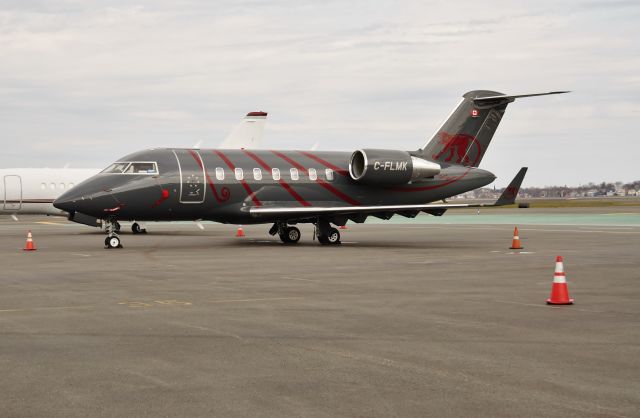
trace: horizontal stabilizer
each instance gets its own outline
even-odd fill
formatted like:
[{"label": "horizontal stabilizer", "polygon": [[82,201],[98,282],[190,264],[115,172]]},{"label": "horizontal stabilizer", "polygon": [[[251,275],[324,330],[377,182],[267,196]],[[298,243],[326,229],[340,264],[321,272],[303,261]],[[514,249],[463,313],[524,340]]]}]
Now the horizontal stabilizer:
[{"label": "horizontal stabilizer", "polygon": [[532,97],[539,96],[549,95],[562,94],[568,93],[571,91],[551,91],[553,92],[535,93],[531,94],[509,95],[501,95],[482,97],[478,97],[473,99],[474,103],[481,104],[487,102],[491,102],[499,100],[507,100],[511,102],[518,98]]},{"label": "horizontal stabilizer", "polygon": [[511,182],[503,192],[494,205],[499,206],[514,204],[517,196],[519,192],[520,187],[528,169],[527,167],[522,167]]}]

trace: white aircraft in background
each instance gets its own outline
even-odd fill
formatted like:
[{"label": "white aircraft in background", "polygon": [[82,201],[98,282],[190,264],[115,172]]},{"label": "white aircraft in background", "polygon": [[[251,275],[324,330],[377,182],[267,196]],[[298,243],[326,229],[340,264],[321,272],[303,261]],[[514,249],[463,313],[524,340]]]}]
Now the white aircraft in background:
[{"label": "white aircraft in background", "polygon": [[[101,171],[100,169],[65,168],[20,168],[0,169],[0,214],[9,214],[17,221],[17,214],[25,214],[67,216],[67,213],[56,208],[51,204],[57,197],[77,184]],[[249,112],[219,146],[223,148],[234,149],[244,148],[248,149],[259,148],[266,122],[267,112]],[[134,232],[141,232],[142,230],[139,224],[135,223],[131,226]]]}]

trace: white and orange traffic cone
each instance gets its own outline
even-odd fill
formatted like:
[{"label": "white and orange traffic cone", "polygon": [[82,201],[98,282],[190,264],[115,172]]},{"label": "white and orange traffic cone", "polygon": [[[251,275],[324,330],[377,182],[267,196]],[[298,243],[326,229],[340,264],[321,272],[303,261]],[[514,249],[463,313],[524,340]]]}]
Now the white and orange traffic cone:
[{"label": "white and orange traffic cone", "polygon": [[519,232],[517,226],[514,229],[514,233],[511,247],[509,248],[512,249],[523,249],[524,247],[523,248],[520,241]]},{"label": "white and orange traffic cone", "polygon": [[574,303],[574,299],[570,298],[563,265],[563,260],[562,256],[557,256],[554,276],[550,298],[548,298],[546,302],[551,305],[569,305]]},{"label": "white and orange traffic cone", "polygon": [[34,251],[36,250],[35,243],[34,245],[32,234],[30,229],[27,234],[25,248],[22,249],[25,251]]},{"label": "white and orange traffic cone", "polygon": [[243,229],[242,226],[239,226],[236,233],[236,237],[245,237],[245,234]]}]

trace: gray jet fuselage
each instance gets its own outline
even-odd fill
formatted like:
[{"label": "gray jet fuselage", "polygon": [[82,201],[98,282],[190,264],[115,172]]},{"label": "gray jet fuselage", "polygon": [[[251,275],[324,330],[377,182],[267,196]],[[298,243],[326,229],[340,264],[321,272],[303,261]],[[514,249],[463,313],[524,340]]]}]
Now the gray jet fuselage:
[{"label": "gray jet fuselage", "polygon": [[[209,220],[224,223],[242,224],[305,221],[304,216],[296,215],[291,220],[282,215],[254,217],[247,210],[251,207],[323,207],[426,204],[484,186],[496,179],[493,174],[483,169],[452,164],[443,164],[440,173],[430,178],[423,178],[401,185],[389,186],[363,185],[349,175],[351,152],[271,151],[192,149],[152,149],[134,153],[117,161],[156,163],[157,172],[141,173],[101,173],[80,184],[55,201],[56,207],[72,212],[76,211],[101,219],[148,221],[177,220]],[[406,169],[401,165],[388,164],[377,168],[383,172]]]}]

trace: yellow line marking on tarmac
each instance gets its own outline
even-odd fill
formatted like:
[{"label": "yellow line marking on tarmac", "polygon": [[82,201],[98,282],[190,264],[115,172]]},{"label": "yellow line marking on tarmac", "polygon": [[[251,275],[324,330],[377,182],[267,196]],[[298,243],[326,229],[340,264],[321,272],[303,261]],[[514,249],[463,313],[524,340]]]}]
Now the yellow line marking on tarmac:
[{"label": "yellow line marking on tarmac", "polygon": [[136,301],[127,301],[123,302],[118,302],[119,305],[125,305],[130,308],[144,308],[151,307],[152,305],[148,303]]},{"label": "yellow line marking on tarmac", "polygon": [[86,305],[82,306],[73,306],[51,307],[30,308],[16,309],[8,309],[0,310],[0,313],[21,312],[39,311],[44,310],[54,310],[77,309],[90,309],[94,307],[93,305]]},{"label": "yellow line marking on tarmac", "polygon": [[34,223],[39,224],[50,225],[61,226],[65,226],[66,224],[56,222],[42,221],[37,221]]},{"label": "yellow line marking on tarmac", "polygon": [[299,299],[303,299],[303,297],[281,297],[277,298],[266,298],[244,299],[240,299],[218,300],[214,300],[208,301],[211,303],[225,303],[244,302],[248,302],[271,301],[288,300]]},{"label": "yellow line marking on tarmac", "polygon": [[604,213],[599,215],[608,216],[627,215],[640,215],[640,213]]},{"label": "yellow line marking on tarmac", "polygon": [[192,305],[192,303],[187,301],[175,300],[154,300],[155,303],[163,305],[173,305],[188,306]]}]

